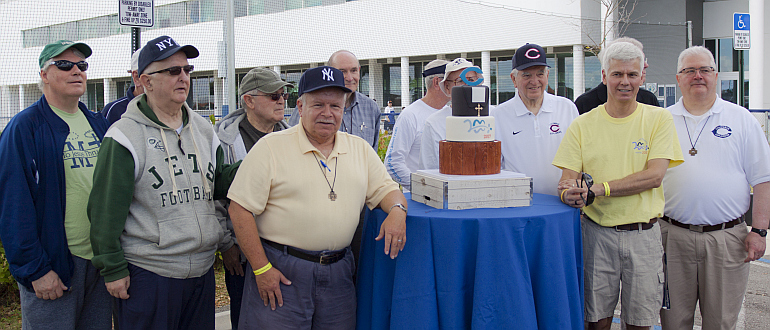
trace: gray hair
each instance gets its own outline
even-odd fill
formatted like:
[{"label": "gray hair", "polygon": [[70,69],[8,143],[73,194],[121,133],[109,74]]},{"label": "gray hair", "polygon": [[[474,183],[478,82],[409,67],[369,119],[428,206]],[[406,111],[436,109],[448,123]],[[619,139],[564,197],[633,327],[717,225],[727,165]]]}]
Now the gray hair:
[{"label": "gray hair", "polygon": [[602,70],[608,73],[611,60],[626,62],[637,60],[639,61],[640,74],[642,72],[644,65],[644,54],[640,48],[629,42],[614,42],[601,51],[601,57],[600,55]]},{"label": "gray hair", "polygon": [[[78,57],[83,61],[86,57],[82,52],[74,48],[69,48],[73,53],[74,55]],[[43,72],[47,72],[50,67],[52,62],[51,63],[50,58],[49,58],[45,63],[41,69],[40,71]],[[44,83],[41,77],[40,77],[37,83],[37,88],[43,93]]]},{"label": "gray hair", "polygon": [[[520,70],[518,70],[514,68],[515,69],[512,69],[511,73],[513,76],[517,76],[517,75],[519,71]],[[548,73],[550,72],[550,67],[546,66],[545,67],[545,72]]]},{"label": "gray hair", "polygon": [[[444,73],[440,73],[424,77],[424,83],[426,90],[430,89],[434,84],[432,83],[434,78],[438,78],[443,79],[444,77]],[[436,59],[428,63],[424,68],[424,70],[428,70],[449,63],[448,61],[440,59]]]},{"label": "gray hair", "polygon": [[702,46],[693,46],[686,49],[681,52],[678,58],[677,67],[677,72],[681,71],[684,65],[683,63],[685,58],[698,55],[706,57],[709,59],[709,65],[716,69],[715,59],[712,53],[706,48]]}]

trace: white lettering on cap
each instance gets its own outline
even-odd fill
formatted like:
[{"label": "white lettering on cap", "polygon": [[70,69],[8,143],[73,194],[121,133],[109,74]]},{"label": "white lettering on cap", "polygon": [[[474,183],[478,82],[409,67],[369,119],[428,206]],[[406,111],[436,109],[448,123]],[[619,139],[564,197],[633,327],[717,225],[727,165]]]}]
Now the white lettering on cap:
[{"label": "white lettering on cap", "polygon": [[[535,59],[540,58],[541,54],[538,52],[540,51],[535,48],[531,48],[525,52],[525,57],[529,58],[530,59]],[[530,51],[531,53],[533,51],[537,54],[535,55],[530,55]]]},{"label": "white lettering on cap", "polygon": [[169,39],[163,40],[162,39],[160,43],[156,43],[156,47],[157,45],[159,49],[159,51],[163,51],[167,46],[164,44],[168,44],[168,46],[171,46],[175,44],[172,38],[167,38]]},{"label": "white lettering on cap", "polygon": [[331,69],[332,68],[324,68],[323,70],[322,68],[323,79],[327,81],[334,81],[333,73]]}]

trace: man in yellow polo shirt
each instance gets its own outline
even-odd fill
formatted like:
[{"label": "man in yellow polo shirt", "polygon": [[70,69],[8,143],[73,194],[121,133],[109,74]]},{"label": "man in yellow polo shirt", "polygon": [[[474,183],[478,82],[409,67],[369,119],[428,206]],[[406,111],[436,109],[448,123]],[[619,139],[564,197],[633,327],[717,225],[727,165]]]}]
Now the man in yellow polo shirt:
[{"label": "man in yellow polo shirt", "polygon": [[[667,169],[680,164],[683,160],[671,114],[664,109],[637,103],[636,97],[642,78],[644,55],[638,47],[626,42],[615,42],[602,51],[602,78],[608,89],[608,102],[577,118],[570,126],[556,154],[553,164],[563,170],[558,188],[562,201],[570,206],[583,209],[582,225],[583,232],[585,296],[585,319],[588,329],[610,329],[622,281],[621,304],[621,319],[629,329],[646,329],[656,323],[662,302],[663,282],[661,234],[657,218],[663,215],[665,201],[661,184]],[[596,183],[591,189],[587,175],[581,173],[589,173]]]},{"label": "man in yellow polo shirt", "polygon": [[395,258],[406,242],[406,200],[370,145],[361,138],[338,131],[345,106],[345,97],[351,90],[345,87],[343,73],[335,68],[323,66],[307,70],[300,79],[297,106],[301,117],[300,125],[262,137],[247,154],[228,194],[231,201],[229,211],[241,249],[248,259],[247,276],[245,280],[239,328],[247,329],[354,329],[356,322],[355,288],[353,282],[354,262],[350,246],[363,206],[367,205],[370,209],[379,206],[389,214],[383,223],[378,238],[385,240],[385,253]]}]

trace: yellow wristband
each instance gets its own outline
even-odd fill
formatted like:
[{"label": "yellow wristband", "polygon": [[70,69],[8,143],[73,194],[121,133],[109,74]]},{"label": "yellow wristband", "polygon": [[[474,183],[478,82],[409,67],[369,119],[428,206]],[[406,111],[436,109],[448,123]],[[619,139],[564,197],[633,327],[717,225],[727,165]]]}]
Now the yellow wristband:
[{"label": "yellow wristband", "polygon": [[270,262],[268,262],[268,264],[257,270],[253,271],[254,275],[257,276],[263,274],[272,268],[272,266]]},{"label": "yellow wristband", "polygon": [[610,195],[610,188],[608,182],[603,182],[603,184],[605,191],[605,197],[609,197]]},{"label": "yellow wristband", "polygon": [[566,203],[563,198],[564,193],[568,190],[566,189],[562,190],[562,191],[560,195],[560,200],[564,203]]}]

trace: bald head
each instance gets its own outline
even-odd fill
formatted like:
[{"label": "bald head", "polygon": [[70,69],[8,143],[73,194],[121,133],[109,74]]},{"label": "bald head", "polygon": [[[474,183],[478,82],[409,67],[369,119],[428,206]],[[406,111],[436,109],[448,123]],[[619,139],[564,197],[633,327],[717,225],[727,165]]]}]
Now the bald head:
[{"label": "bald head", "polygon": [[358,85],[360,78],[360,65],[358,60],[352,52],[345,50],[339,50],[331,55],[327,64],[343,72],[345,80],[345,86],[353,91],[357,91]]}]

